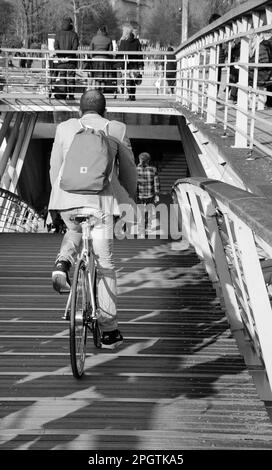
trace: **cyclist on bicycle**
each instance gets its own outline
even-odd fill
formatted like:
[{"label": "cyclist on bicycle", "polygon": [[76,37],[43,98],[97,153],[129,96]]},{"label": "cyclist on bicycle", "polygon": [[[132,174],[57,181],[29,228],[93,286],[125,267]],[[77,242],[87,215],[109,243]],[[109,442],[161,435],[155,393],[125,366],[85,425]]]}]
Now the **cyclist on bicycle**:
[{"label": "cyclist on bicycle", "polygon": [[[80,102],[80,113],[81,119],[72,118],[58,125],[52,150],[50,164],[50,176],[52,189],[48,208],[58,210],[67,228],[67,232],[64,236],[52,275],[53,286],[55,290],[59,292],[70,287],[69,270],[75,259],[81,245],[81,225],[74,220],[74,215],[87,214],[93,214],[97,221],[92,231],[93,247],[98,273],[98,302],[99,312],[98,319],[102,334],[102,347],[113,349],[122,343],[123,338],[118,328],[116,304],[117,289],[115,267],[113,261],[113,217],[119,215],[118,204],[133,204],[136,196],[137,184],[137,172],[133,154],[129,140],[126,136],[126,125],[118,121],[109,121],[104,117],[106,102],[104,95],[99,90],[88,90],[83,93]],[[111,150],[118,161],[118,178],[117,174],[117,163],[110,183],[101,193],[92,195],[74,194],[64,191],[60,187],[60,175],[62,164],[76,133],[81,129],[82,125],[93,128],[97,131],[108,128],[108,138]]]}]

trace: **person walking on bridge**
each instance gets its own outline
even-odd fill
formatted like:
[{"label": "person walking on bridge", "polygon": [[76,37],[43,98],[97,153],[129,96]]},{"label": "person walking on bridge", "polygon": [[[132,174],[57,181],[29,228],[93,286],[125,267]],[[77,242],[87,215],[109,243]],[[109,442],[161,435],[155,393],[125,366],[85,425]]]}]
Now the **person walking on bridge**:
[{"label": "person walking on bridge", "polygon": [[148,152],[142,152],[139,156],[139,163],[137,167],[138,176],[137,187],[137,203],[144,206],[144,223],[145,231],[152,227],[151,226],[153,214],[153,210],[154,204],[158,203],[159,201],[160,184],[157,169],[156,167],[150,164],[151,157]]},{"label": "person walking on bridge", "polygon": [[[95,216],[97,221],[92,231],[93,248],[98,270],[98,281],[97,285],[99,314],[98,320],[102,333],[102,346],[112,349],[123,341],[117,322],[116,297],[117,293],[115,268],[113,260],[113,216],[120,216],[119,204],[131,204],[136,197],[137,181],[137,171],[129,140],[126,136],[126,127],[124,123],[117,121],[110,121],[104,117],[106,102],[104,95],[98,90],[88,90],[83,93],[80,102],[80,111],[81,119],[72,118],[58,125],[52,150],[50,164],[50,177],[52,188],[49,204],[49,210],[58,210],[67,228],[57,257],[52,275],[53,286],[55,290],[59,292],[64,289],[70,288],[69,269],[74,262],[80,247],[82,237],[80,224],[74,220],[75,215],[90,213]],[[66,157],[76,135],[83,128],[90,128],[97,132],[103,130],[107,138],[111,158],[117,159],[111,179],[105,188],[97,194],[77,194],[61,189],[60,183]]]}]

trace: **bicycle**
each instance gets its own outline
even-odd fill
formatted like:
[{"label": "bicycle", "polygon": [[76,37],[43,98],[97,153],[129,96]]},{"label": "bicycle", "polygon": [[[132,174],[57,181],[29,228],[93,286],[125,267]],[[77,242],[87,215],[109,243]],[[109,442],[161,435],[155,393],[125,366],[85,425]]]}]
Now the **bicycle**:
[{"label": "bicycle", "polygon": [[87,346],[87,337],[88,329],[92,334],[94,344],[96,348],[101,348],[101,333],[98,322],[97,316],[96,285],[97,273],[92,246],[91,231],[96,221],[95,217],[91,215],[76,215],[73,220],[81,224],[82,230],[82,249],[78,257],[75,267],[72,284],[65,310],[64,319],[70,321],[70,356],[72,372],[74,377],[79,378],[83,375]]}]

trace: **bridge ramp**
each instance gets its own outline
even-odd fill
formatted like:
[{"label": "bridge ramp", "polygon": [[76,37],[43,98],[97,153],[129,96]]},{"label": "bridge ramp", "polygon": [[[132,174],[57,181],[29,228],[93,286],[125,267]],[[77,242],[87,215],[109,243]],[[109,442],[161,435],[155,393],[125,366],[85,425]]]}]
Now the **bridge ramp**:
[{"label": "bridge ramp", "polygon": [[272,448],[272,426],[265,407],[258,397],[253,383],[230,333],[225,316],[202,264],[193,250],[173,251],[171,241],[158,239],[115,241],[115,255],[118,272],[119,297],[118,302],[120,326],[125,338],[123,346],[115,353],[94,350],[90,340],[84,378],[78,381],[70,374],[68,324],[61,319],[65,300],[51,289],[51,268],[61,240],[56,234],[2,234],[0,249],[0,321],[1,325],[0,360],[0,450],[99,449],[268,449]]}]

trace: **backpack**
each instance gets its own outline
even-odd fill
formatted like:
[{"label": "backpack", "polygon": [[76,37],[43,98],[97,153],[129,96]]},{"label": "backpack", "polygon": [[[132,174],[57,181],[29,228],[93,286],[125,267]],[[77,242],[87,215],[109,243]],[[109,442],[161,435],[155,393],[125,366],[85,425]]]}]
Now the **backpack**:
[{"label": "backpack", "polygon": [[62,170],[60,181],[60,188],[65,191],[80,194],[99,194],[109,184],[113,171],[115,158],[112,154],[109,144],[109,140],[104,131],[100,130],[97,131],[90,127],[86,127],[79,121],[82,127],[75,135],[71,145],[66,155]]}]

